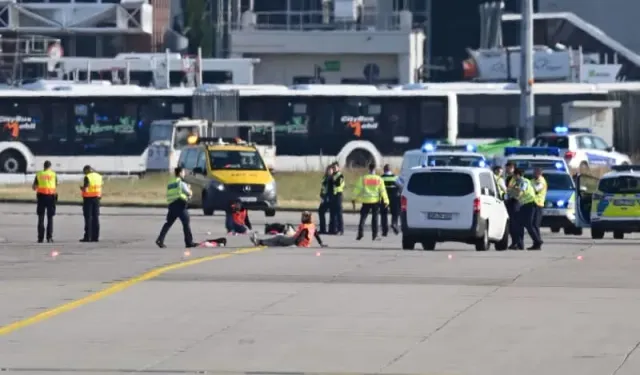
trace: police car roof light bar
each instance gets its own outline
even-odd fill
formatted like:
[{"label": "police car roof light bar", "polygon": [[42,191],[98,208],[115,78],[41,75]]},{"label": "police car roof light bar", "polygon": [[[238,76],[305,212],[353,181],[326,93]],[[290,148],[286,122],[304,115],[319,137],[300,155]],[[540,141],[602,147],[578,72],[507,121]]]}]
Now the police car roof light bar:
[{"label": "police car roof light bar", "polygon": [[518,155],[539,156],[555,156],[559,157],[561,153],[560,149],[556,147],[506,147],[504,152],[504,156]]},{"label": "police car roof light bar", "polygon": [[636,171],[640,172],[640,165],[617,165],[613,166],[610,166],[611,170],[619,172],[630,171]]},{"label": "police car roof light bar", "polygon": [[589,128],[571,127],[562,126],[558,126],[554,128],[554,132],[558,134],[581,133],[592,133],[592,129]]},{"label": "police car roof light bar", "polygon": [[200,137],[197,143],[201,144],[212,145],[223,145],[227,144],[242,145],[251,145],[243,140],[239,138],[229,137]]},{"label": "police car roof light bar", "polygon": [[460,151],[473,152],[477,151],[475,146],[471,144],[463,145],[448,145],[444,144],[442,145],[438,145],[437,148],[440,151]]}]

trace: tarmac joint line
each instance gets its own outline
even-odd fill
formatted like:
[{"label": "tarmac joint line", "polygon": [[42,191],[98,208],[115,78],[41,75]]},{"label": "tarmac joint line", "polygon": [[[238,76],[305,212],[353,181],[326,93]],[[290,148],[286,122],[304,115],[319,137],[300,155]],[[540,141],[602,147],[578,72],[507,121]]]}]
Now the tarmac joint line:
[{"label": "tarmac joint line", "polygon": [[155,268],[140,275],[122,281],[116,282],[104,289],[86,296],[58,306],[37,314],[14,322],[4,326],[0,326],[0,336],[6,335],[18,330],[41,322],[48,319],[104,298],[122,291],[142,282],[156,278],[165,273],[210,261],[219,260],[239,255],[262,251],[265,247],[242,248],[234,251],[191,259]]}]

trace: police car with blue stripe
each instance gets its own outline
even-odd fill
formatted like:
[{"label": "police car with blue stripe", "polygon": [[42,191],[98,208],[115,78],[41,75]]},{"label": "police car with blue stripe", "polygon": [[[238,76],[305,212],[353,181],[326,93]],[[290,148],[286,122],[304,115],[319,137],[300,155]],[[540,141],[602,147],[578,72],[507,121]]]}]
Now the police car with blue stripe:
[{"label": "police car with blue stripe", "polygon": [[582,235],[582,229],[576,226],[576,206],[575,185],[567,164],[561,156],[562,152],[559,148],[551,147],[507,147],[504,152],[506,161],[513,163],[515,167],[525,171],[525,178],[534,179],[533,173],[536,168],[542,169],[543,175],[547,182],[547,193],[541,226],[550,228],[555,233],[563,229],[565,235]]},{"label": "police car with blue stripe", "polygon": [[615,165],[631,164],[630,158],[627,155],[617,152],[600,137],[593,134],[589,128],[573,128],[560,126],[555,128],[553,132],[549,132],[538,134],[533,141],[532,146],[543,147],[552,147],[560,149],[563,157],[570,168],[575,169],[585,170],[591,167],[607,167]]},{"label": "police car with blue stripe", "polygon": [[476,147],[470,144],[462,145],[454,145],[438,144],[427,142],[419,149],[409,150],[404,153],[400,174],[397,181],[398,185],[402,186],[406,180],[412,168],[420,168],[432,166],[449,166],[472,167],[487,167],[491,164],[483,154],[476,152]]}]

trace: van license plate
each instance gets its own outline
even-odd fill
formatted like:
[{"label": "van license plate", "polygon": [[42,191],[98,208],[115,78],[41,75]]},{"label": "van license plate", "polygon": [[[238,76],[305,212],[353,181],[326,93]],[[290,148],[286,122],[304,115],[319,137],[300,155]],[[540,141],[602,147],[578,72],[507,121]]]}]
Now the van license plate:
[{"label": "van license plate", "polygon": [[245,202],[257,202],[257,197],[239,197],[240,201]]},{"label": "van license plate", "polygon": [[543,216],[563,216],[567,213],[562,211],[564,210],[554,209],[543,209]]},{"label": "van license plate", "polygon": [[451,220],[452,218],[452,214],[450,213],[430,212],[427,213],[427,218],[431,220]]}]

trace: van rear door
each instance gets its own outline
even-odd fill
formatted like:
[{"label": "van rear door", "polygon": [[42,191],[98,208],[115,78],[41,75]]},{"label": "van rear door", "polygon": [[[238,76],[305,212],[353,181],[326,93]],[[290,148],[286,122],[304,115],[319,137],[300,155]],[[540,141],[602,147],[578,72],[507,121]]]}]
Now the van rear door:
[{"label": "van rear door", "polygon": [[412,174],[403,193],[407,198],[407,223],[410,228],[417,228],[468,229],[472,227],[473,221],[474,200],[476,199],[475,187],[473,177],[470,173],[448,169],[440,169],[438,170],[425,170]]}]

